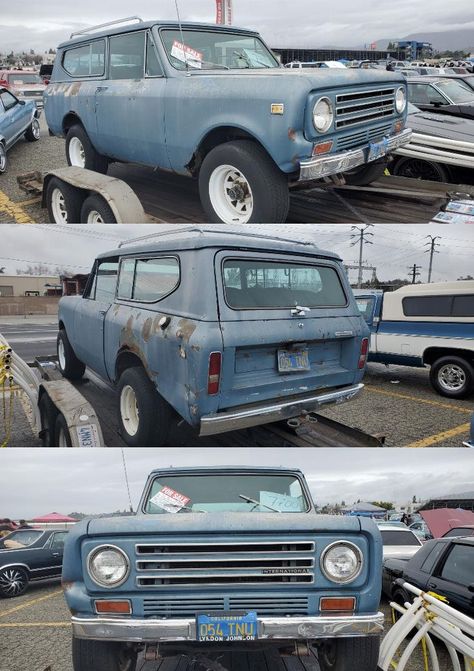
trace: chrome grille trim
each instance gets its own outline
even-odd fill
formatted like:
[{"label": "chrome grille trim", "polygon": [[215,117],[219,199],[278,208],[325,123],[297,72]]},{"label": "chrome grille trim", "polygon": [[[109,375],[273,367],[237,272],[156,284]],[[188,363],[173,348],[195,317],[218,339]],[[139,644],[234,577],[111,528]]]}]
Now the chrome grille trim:
[{"label": "chrome grille trim", "polygon": [[336,95],[336,116],[335,125],[336,129],[346,128],[359,125],[379,119],[395,115],[395,87],[376,89],[366,91],[356,91],[344,93]]},{"label": "chrome grille trim", "polygon": [[194,615],[199,612],[208,612],[254,610],[262,615],[283,614],[307,614],[309,609],[309,598],[305,596],[291,596],[286,595],[262,596],[257,594],[253,596],[242,596],[232,595],[213,597],[190,597],[183,595],[179,597],[147,598],[143,599],[143,611],[145,616],[169,616],[173,617]]}]

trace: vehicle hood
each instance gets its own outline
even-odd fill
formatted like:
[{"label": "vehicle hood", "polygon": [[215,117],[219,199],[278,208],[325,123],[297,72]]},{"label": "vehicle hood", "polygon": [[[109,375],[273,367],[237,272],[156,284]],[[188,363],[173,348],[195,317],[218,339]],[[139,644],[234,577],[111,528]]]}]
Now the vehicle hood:
[{"label": "vehicle hood", "polygon": [[419,512],[428,526],[434,538],[439,538],[453,528],[461,526],[474,524],[474,512],[461,509],[442,508],[431,510],[423,510]]},{"label": "vehicle hood", "polygon": [[467,141],[474,141],[474,119],[459,117],[451,115],[425,111],[408,115],[407,126],[417,133],[431,135],[448,139]]},{"label": "vehicle hood", "polygon": [[219,533],[241,534],[284,533],[335,533],[360,533],[361,527],[358,518],[326,515],[319,515],[312,513],[212,513],[172,513],[160,515],[141,515],[126,517],[102,518],[90,520],[87,526],[87,536],[115,536],[119,534],[173,534],[177,535]]}]

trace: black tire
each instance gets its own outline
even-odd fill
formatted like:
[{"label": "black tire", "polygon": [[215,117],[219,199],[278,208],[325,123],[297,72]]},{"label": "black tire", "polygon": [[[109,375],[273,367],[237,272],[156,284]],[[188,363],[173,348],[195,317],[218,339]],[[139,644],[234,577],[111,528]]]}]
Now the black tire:
[{"label": "black tire", "polygon": [[0,141],[0,174],[1,174],[7,171],[8,161],[6,149],[4,144]]},{"label": "black tire", "polygon": [[378,160],[354,169],[354,170],[342,173],[347,184],[353,186],[365,186],[381,178],[384,174],[388,164],[386,159]]},{"label": "black tire", "polygon": [[136,667],[137,657],[137,652],[123,643],[118,642],[87,640],[79,639],[73,636],[72,641],[72,654],[74,671],[134,671]]},{"label": "black tire", "polygon": [[83,126],[79,124],[74,124],[68,131],[66,137],[66,158],[69,166],[78,164],[72,162],[70,155],[70,146],[73,138],[77,138],[81,144],[83,149],[85,164],[78,167],[83,167],[103,174],[107,173],[109,162],[107,158],[96,151],[91,142]]},{"label": "black tire", "polygon": [[[399,605],[399,606],[404,607],[406,602],[412,602],[408,594],[402,590],[399,589],[394,592],[391,600]],[[393,610],[394,619],[397,621],[401,618],[401,614],[397,611]]]},{"label": "black tire", "polygon": [[[84,202],[81,209],[80,220],[81,223],[97,223],[110,224],[117,223],[114,213],[104,198],[96,194],[94,194],[87,197]],[[95,213],[98,217],[93,221],[89,222],[87,219]]]},{"label": "black tire", "polygon": [[219,216],[211,200],[210,189],[210,179],[216,169],[220,166],[228,165],[232,166],[245,177],[250,187],[253,197],[253,207],[247,223],[281,223],[286,221],[289,208],[289,190],[287,176],[282,173],[269,156],[260,146],[250,140],[237,140],[219,145],[210,151],[205,157],[202,163],[199,174],[199,190],[201,202],[206,214],[206,221],[217,223],[235,223],[237,218],[226,221]]},{"label": "black tire", "polygon": [[29,581],[29,576],[26,570],[19,566],[9,566],[11,567],[6,567],[0,570],[0,598],[13,598],[22,595],[28,587]]},{"label": "black tire", "polygon": [[[58,334],[57,338],[58,360],[58,367],[63,376],[71,380],[76,380],[81,379],[84,374],[86,367],[76,356],[72,347],[69,342],[67,335],[64,329],[61,329]],[[64,357],[60,357],[60,350],[61,344],[63,347]]]},{"label": "black tire", "polygon": [[55,424],[58,411],[53,403],[46,393],[43,393],[39,401],[38,406],[40,414],[42,427],[40,433],[40,437],[42,441],[42,445],[45,447],[52,447],[56,444],[54,443],[55,435]]},{"label": "black tire", "polygon": [[369,637],[360,637],[333,639],[322,644],[319,648],[318,658],[321,671],[376,671],[378,662],[380,642],[378,635]]},{"label": "black tire", "polygon": [[396,176],[440,182],[452,182],[452,177],[448,167],[433,161],[429,161],[410,157],[397,158],[390,172]]},{"label": "black tire", "polygon": [[59,413],[56,418],[54,426],[54,447],[72,447],[72,442],[70,432],[66,421],[62,413]]},{"label": "black tire", "polygon": [[[117,403],[118,419],[122,436],[128,446],[141,447],[157,447],[166,445],[169,435],[172,416],[171,408],[159,394],[143,368],[139,365],[125,370],[121,375],[117,387]],[[126,387],[131,388],[135,396],[138,426],[135,432],[129,425],[129,418],[122,416],[122,402],[125,406],[125,394],[130,394]]]},{"label": "black tire", "polygon": [[466,359],[452,355],[442,357],[434,362],[431,366],[430,373],[430,382],[437,393],[445,397],[461,399],[470,395],[474,390],[474,368]]},{"label": "black tire", "polygon": [[28,128],[25,133],[25,139],[30,142],[37,142],[40,138],[40,125],[39,120],[35,117]]},{"label": "black tire", "polygon": [[82,192],[71,185],[56,177],[52,177],[48,182],[46,189],[46,202],[49,218],[51,223],[66,224],[80,223],[80,216],[82,200]]}]

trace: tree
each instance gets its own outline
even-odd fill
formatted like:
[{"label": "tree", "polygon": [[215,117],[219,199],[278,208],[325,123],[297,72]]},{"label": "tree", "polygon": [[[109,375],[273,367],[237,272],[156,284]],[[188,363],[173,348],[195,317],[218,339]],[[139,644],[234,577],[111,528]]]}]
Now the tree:
[{"label": "tree", "polygon": [[372,501],[371,504],[378,507],[383,508],[386,510],[393,510],[395,509],[393,503],[389,502],[381,501]]}]

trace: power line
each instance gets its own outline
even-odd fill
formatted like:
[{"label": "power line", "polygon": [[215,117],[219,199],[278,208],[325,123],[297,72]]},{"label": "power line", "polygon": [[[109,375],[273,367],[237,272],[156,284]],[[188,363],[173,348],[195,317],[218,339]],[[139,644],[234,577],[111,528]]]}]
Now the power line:
[{"label": "power line", "polygon": [[364,244],[373,244],[373,242],[367,239],[367,236],[371,236],[375,235],[367,230],[374,224],[368,224],[363,227],[351,226],[351,230],[356,230],[360,233],[352,233],[350,238],[356,238],[349,246],[353,246],[359,243],[358,279],[357,286],[359,289],[362,287],[363,271],[363,250]]},{"label": "power line", "polygon": [[442,239],[441,236],[435,236],[427,235],[426,238],[429,238],[429,242],[427,241],[424,246],[429,245],[430,248],[423,251],[426,253],[430,253],[429,267],[428,276],[428,283],[431,282],[433,262],[433,258],[435,253],[440,253],[435,249],[441,245],[435,241],[438,239]]}]

